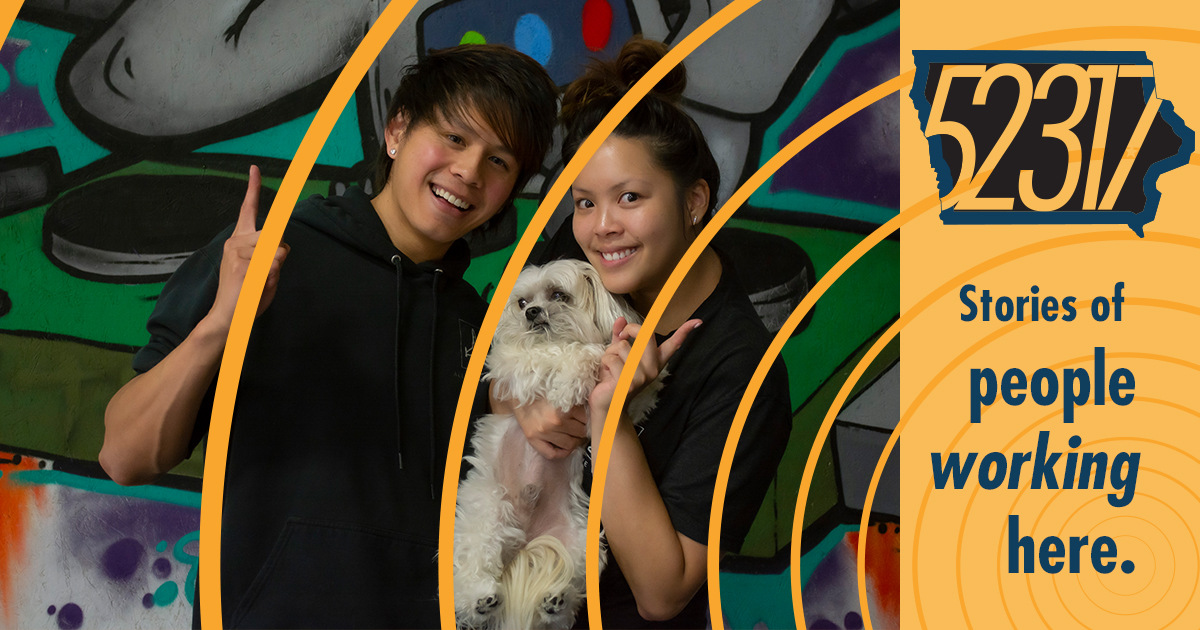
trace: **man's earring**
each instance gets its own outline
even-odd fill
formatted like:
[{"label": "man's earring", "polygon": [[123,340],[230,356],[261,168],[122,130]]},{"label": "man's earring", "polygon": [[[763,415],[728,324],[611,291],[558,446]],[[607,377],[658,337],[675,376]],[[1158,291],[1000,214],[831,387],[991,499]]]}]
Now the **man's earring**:
[{"label": "man's earring", "polygon": [[396,149],[394,148],[392,148],[388,150],[389,155],[394,156],[396,153]]},{"label": "man's earring", "polygon": [[693,219],[692,224],[694,225],[698,224],[699,218],[695,216],[693,216]]}]

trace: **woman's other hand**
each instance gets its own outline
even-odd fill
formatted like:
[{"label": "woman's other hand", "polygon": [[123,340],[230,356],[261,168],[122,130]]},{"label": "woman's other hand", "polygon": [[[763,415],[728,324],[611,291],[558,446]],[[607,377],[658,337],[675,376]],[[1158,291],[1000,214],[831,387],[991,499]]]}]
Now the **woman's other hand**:
[{"label": "woman's other hand", "polygon": [[[624,318],[618,318],[613,327],[611,343],[602,357],[598,383],[589,397],[589,410],[592,417],[600,426],[608,412],[618,379],[631,351],[632,342],[640,332],[640,325],[627,322]],[[680,326],[660,347],[652,336],[640,360],[632,381],[626,401],[636,396],[651,382],[656,379],[669,359],[682,345],[690,333],[701,325],[701,320],[691,319]]]}]

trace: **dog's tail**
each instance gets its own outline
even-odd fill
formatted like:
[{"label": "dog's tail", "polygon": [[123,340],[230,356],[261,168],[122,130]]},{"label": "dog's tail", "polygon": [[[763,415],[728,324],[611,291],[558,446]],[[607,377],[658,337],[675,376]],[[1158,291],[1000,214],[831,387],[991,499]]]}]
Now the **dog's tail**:
[{"label": "dog's tail", "polygon": [[[560,611],[567,613],[565,621],[568,627],[573,621],[575,612],[564,609],[563,596],[571,590],[576,567],[565,546],[557,537],[544,534],[533,539],[509,563],[505,569],[501,581],[504,602],[500,628],[527,628],[542,627],[546,617],[562,617]],[[553,600],[548,607],[548,598]]]}]

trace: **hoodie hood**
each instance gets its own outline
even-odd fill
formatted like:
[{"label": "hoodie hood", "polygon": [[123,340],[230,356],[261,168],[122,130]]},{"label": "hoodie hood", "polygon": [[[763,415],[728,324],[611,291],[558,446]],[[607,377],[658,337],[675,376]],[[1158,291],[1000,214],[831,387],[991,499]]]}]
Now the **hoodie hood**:
[{"label": "hoodie hood", "polygon": [[392,259],[398,255],[403,260],[403,274],[424,272],[431,273],[440,268],[447,281],[461,279],[471,260],[469,247],[464,239],[456,240],[441,260],[415,263],[392,243],[380,218],[371,204],[371,198],[359,187],[348,187],[342,196],[327,197],[313,196],[306,203],[297,204],[291,220],[307,225],[346,245],[386,264],[391,264]]}]

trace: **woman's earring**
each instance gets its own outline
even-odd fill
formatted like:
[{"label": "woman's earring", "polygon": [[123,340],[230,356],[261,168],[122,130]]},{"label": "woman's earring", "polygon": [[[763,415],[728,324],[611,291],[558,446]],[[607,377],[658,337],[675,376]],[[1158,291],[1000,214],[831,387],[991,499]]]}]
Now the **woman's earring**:
[{"label": "woman's earring", "polygon": [[396,154],[396,150],[395,148],[391,148],[390,150],[389,148],[389,155],[393,156]]},{"label": "woman's earring", "polygon": [[693,216],[693,219],[692,224],[694,225],[698,224],[699,218],[695,216]]}]

